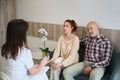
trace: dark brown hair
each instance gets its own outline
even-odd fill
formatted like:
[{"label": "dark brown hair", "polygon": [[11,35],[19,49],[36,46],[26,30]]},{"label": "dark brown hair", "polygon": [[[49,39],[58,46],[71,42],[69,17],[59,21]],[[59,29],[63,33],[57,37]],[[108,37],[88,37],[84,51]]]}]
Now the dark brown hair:
[{"label": "dark brown hair", "polygon": [[25,21],[21,19],[15,19],[13,20],[12,20],[8,23],[7,28],[6,37],[6,41],[4,45],[2,47],[1,55],[7,59],[9,58],[13,58],[15,60],[18,54],[19,48],[21,51],[21,49],[24,45],[27,49],[28,48],[26,43],[27,41],[26,34],[28,27],[28,23]]},{"label": "dark brown hair", "polygon": [[75,32],[77,29],[77,25],[75,21],[73,20],[68,19],[64,21],[64,23],[67,22],[73,27],[72,32]]}]

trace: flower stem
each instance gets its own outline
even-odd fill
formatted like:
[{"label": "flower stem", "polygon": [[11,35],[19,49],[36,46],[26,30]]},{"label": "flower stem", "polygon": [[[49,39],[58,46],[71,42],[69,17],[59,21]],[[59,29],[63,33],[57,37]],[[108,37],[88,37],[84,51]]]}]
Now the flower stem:
[{"label": "flower stem", "polygon": [[45,40],[44,42],[44,50],[45,48]]}]

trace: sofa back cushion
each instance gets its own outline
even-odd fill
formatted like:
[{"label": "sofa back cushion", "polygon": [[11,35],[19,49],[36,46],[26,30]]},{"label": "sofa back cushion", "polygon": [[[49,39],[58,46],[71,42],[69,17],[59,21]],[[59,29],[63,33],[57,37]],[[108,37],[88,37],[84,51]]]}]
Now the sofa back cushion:
[{"label": "sofa back cushion", "polygon": [[84,42],[80,42],[79,51],[78,49],[79,58],[79,62],[83,61],[84,60],[85,50],[85,46]]}]

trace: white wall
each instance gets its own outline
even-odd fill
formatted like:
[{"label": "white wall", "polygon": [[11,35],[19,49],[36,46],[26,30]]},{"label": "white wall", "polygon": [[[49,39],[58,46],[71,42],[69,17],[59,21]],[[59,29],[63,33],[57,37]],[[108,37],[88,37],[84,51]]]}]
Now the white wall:
[{"label": "white wall", "polygon": [[16,8],[16,18],[22,18],[29,21],[38,22],[52,23],[59,24],[63,24],[64,20],[67,19],[73,19],[77,22],[79,26],[86,26],[86,24],[90,21],[96,21],[100,24],[102,28],[115,29],[116,29],[120,30],[120,0],[15,0]]}]

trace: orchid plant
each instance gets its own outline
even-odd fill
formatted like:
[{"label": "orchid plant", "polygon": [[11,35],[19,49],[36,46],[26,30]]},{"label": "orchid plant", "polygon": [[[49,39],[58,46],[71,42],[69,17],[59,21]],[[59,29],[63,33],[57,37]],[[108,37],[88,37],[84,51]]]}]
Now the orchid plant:
[{"label": "orchid plant", "polygon": [[41,52],[45,52],[47,56],[48,51],[49,53],[49,49],[50,48],[46,47],[46,43],[48,34],[48,32],[43,28],[42,28],[37,31],[43,34],[41,35],[43,35],[41,39],[43,42],[44,48],[39,48],[43,51]]}]

